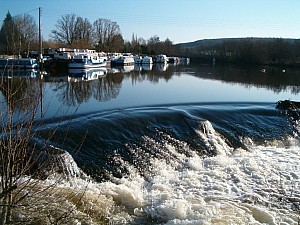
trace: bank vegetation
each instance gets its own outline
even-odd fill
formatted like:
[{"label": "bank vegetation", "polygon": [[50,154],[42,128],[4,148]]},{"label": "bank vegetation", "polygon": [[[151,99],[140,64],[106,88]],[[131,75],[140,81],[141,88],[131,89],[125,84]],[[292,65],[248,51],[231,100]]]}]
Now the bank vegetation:
[{"label": "bank vegetation", "polygon": [[300,66],[300,39],[267,38],[228,38],[226,39],[221,39],[201,40],[194,42],[181,44],[181,53],[202,61],[210,61],[214,58],[216,62],[246,64],[282,66],[282,65],[289,66]]}]

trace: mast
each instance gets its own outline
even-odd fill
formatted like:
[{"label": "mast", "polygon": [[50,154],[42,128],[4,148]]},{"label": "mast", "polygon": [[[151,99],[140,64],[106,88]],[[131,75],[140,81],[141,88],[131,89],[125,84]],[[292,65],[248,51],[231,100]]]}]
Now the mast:
[{"label": "mast", "polygon": [[43,59],[42,52],[42,36],[41,21],[41,7],[39,7],[39,55],[38,60],[41,65],[42,61],[42,57]]},{"label": "mast", "polygon": [[40,92],[40,106],[41,118],[43,114],[43,92],[42,75],[43,65],[42,58],[43,60],[42,49],[42,37],[41,20],[41,7],[39,7],[39,55],[38,60],[40,69],[39,72]]}]

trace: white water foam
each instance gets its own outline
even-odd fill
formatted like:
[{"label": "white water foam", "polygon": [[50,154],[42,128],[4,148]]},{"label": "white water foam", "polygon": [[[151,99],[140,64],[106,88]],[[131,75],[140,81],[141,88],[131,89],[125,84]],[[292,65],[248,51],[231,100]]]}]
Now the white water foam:
[{"label": "white water foam", "polygon": [[[249,151],[238,149],[234,150],[227,146],[223,139],[213,128],[209,122],[205,122],[205,131],[199,131],[199,136],[210,146],[217,150],[219,154],[214,157],[200,157],[195,151],[187,155],[179,153],[167,140],[163,150],[177,155],[172,163],[163,158],[151,160],[151,170],[144,177],[139,174],[134,166],[122,162],[130,172],[130,176],[119,179],[115,178],[114,182],[94,183],[74,178],[73,185],[77,190],[85,189],[87,193],[95,199],[91,204],[109,203],[114,204],[107,208],[116,208],[120,210],[105,210],[105,217],[113,224],[135,224],[138,218],[144,218],[145,224],[165,224],[172,225],[181,224],[299,224],[299,214],[293,208],[293,202],[300,199],[300,168],[299,164],[300,158],[300,149],[296,143],[287,149],[274,146],[255,146],[251,140],[247,142]],[[151,142],[150,138],[145,138],[145,142]],[[298,200],[295,205],[299,204]]]},{"label": "white water foam", "polygon": [[225,155],[230,154],[233,149],[228,146],[224,140],[224,138],[214,130],[212,124],[208,121],[202,121],[200,124],[201,129],[200,129],[196,131],[201,139],[205,142],[206,147],[217,154],[218,155]]},{"label": "white water foam", "polygon": [[[145,180],[136,174],[128,179],[123,179],[117,189],[123,200],[127,198],[125,205],[132,205],[136,207],[135,211],[144,213],[157,221],[165,221],[165,224],[259,224],[263,223],[270,224],[298,224],[298,214],[293,211],[289,198],[300,198],[299,190],[300,168],[298,164],[300,158],[299,147],[294,147],[289,149],[259,146],[249,146],[250,152],[241,149],[234,151],[228,147],[222,138],[212,127],[209,122],[204,122],[205,131],[199,131],[199,135],[206,141],[207,145],[214,147],[219,154],[215,157],[202,158],[195,154],[189,158],[182,154],[177,165],[171,165],[162,160],[156,159],[152,161],[152,171]],[[120,187],[125,185],[124,192],[120,191]],[[114,192],[114,188],[110,187],[110,192]]]}]

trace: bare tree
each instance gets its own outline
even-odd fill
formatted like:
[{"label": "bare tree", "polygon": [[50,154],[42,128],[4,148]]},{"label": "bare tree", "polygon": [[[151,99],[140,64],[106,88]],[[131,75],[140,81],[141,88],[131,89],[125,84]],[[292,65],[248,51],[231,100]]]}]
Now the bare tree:
[{"label": "bare tree", "polygon": [[52,30],[51,33],[52,33],[52,37],[54,40],[66,45],[71,46],[74,42],[76,39],[76,35],[78,35],[78,16],[74,14],[68,14],[63,16],[58,20],[56,26],[56,30]]},{"label": "bare tree", "polygon": [[[19,84],[19,80],[12,79],[10,80],[2,78],[0,85],[0,89],[7,102],[6,107],[1,109],[0,118],[2,125],[0,144],[0,175],[1,179],[0,194],[1,209],[0,220],[0,224],[4,224],[11,223],[12,209],[18,205],[27,195],[17,190],[19,187],[25,185],[21,182],[21,176],[28,174],[31,164],[27,157],[28,155],[28,148],[30,144],[30,140],[32,136],[33,120],[38,104],[38,98],[34,97],[37,96],[39,87],[37,83],[32,83],[31,85],[25,84],[22,80]],[[18,113],[16,109],[15,105],[18,105],[22,112]]]},{"label": "bare tree", "polygon": [[65,45],[69,47],[86,48],[87,48],[91,47],[92,41],[92,25],[87,18],[83,18],[74,14],[69,14],[62,16],[57,22],[56,26],[56,30],[52,30],[52,39],[55,41]]},{"label": "bare tree", "polygon": [[14,17],[14,23],[17,31],[17,35],[16,39],[18,40],[16,44],[16,47],[19,54],[20,55],[22,51],[26,51],[29,52],[31,44],[37,41],[38,28],[33,17],[27,14],[22,15],[24,16],[18,16]]},{"label": "bare tree", "polygon": [[97,19],[93,24],[94,33],[94,37],[96,45],[97,45],[99,50],[104,48],[105,39],[107,35],[106,33],[105,24],[106,19]]},{"label": "bare tree", "polygon": [[176,53],[174,52],[173,51],[173,45],[172,41],[168,38],[160,44],[163,46],[161,47],[162,51],[162,53],[169,55]]},{"label": "bare tree", "polygon": [[[74,224],[72,221],[79,219],[89,225],[88,216],[83,217],[77,214],[72,207],[73,204],[79,206],[79,205],[85,194],[85,189],[79,191],[75,190],[69,190],[57,188],[57,183],[55,174],[62,174],[62,176],[68,176],[72,174],[76,176],[80,176],[80,171],[69,153],[57,147],[52,147],[49,143],[57,129],[42,134],[36,128],[42,126],[43,121],[36,120],[39,115],[39,105],[42,95],[42,89],[41,80],[35,80],[15,77],[11,78],[6,77],[1,71],[0,88],[2,95],[1,100],[6,103],[1,105],[0,116],[1,129],[0,136],[0,225],[11,224]],[[55,176],[51,183],[42,181],[50,176]],[[71,164],[75,169],[69,173],[70,169],[64,170]],[[57,179],[63,179],[58,176]],[[70,200],[72,204],[67,203]]]},{"label": "bare tree", "polygon": [[115,40],[115,36],[121,36],[120,28],[116,21],[114,22],[108,19],[104,19],[100,18],[93,23],[95,44],[97,47],[99,51],[110,51],[113,43],[116,39]]},{"label": "bare tree", "polygon": [[161,43],[160,38],[156,35],[155,35],[151,37],[150,38],[147,43],[148,45],[149,50],[151,55],[153,55],[161,53],[160,45]]},{"label": "bare tree", "polygon": [[92,42],[92,31],[93,33],[92,25],[88,19],[87,18],[77,17],[77,20],[76,25],[77,23],[76,32],[76,38],[75,43],[76,41],[76,46],[80,48],[88,48],[91,46]]}]

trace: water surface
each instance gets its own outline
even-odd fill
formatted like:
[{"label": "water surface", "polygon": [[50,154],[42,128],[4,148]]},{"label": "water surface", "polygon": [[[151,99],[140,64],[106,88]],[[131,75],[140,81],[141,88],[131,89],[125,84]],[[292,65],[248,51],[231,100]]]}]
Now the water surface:
[{"label": "water surface", "polygon": [[[27,80],[23,90],[33,90],[42,87],[43,95],[41,108],[46,120],[42,127],[38,127],[40,138],[46,137],[49,131],[56,130],[52,143],[71,153],[76,163],[94,182],[87,182],[83,179],[74,179],[72,185],[79,189],[87,189],[88,193],[95,199],[94,206],[103,207],[110,202],[110,210],[104,215],[111,224],[298,224],[297,204],[290,199],[300,199],[299,185],[300,173],[298,163],[300,159],[299,144],[299,130],[297,113],[292,114],[275,108],[276,102],[283,99],[297,100],[300,85],[299,70],[286,69],[284,74],[281,68],[268,68],[264,74],[259,67],[244,68],[232,66],[192,65],[145,68],[130,67],[108,70],[106,75],[90,81],[69,81],[66,76],[46,76],[40,84],[34,80]],[[57,120],[49,120],[55,116]]]},{"label": "water surface", "polygon": [[259,68],[241,68],[233,66],[221,66],[193,65],[186,66],[174,66],[170,65],[165,68],[158,68],[154,66],[151,70],[146,70],[138,67],[120,68],[109,71],[106,76],[98,79],[86,82],[61,82],[58,80],[68,80],[64,77],[58,78],[56,82],[47,82],[47,80],[54,80],[46,78],[43,84],[45,93],[44,106],[52,105],[45,110],[50,115],[57,112],[60,108],[68,108],[70,113],[76,109],[80,113],[96,112],[114,109],[124,109],[134,107],[140,107],[158,105],[171,105],[210,102],[264,102],[275,103],[281,99],[297,99],[300,81],[297,70],[286,70],[286,73],[282,73],[280,68],[267,69],[266,73],[262,73]]}]

